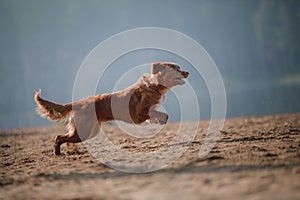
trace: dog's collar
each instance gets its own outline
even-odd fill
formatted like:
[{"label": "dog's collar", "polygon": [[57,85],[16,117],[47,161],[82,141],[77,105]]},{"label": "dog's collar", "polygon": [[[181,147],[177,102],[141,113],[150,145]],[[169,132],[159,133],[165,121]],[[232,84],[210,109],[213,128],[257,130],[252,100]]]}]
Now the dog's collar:
[{"label": "dog's collar", "polygon": [[148,91],[155,93],[156,93],[160,94],[159,90],[153,89],[155,88],[148,87]]},{"label": "dog's collar", "polygon": [[154,85],[156,86],[152,85],[154,86],[151,85],[147,87],[148,91],[162,95],[161,92],[162,90],[166,88],[166,87],[159,84],[160,85]]}]

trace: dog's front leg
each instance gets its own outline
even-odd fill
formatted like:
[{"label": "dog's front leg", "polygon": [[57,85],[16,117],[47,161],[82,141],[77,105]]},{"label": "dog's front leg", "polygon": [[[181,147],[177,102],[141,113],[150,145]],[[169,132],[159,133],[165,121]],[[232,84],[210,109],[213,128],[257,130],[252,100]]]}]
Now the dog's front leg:
[{"label": "dog's front leg", "polygon": [[150,110],[149,113],[150,119],[150,123],[157,123],[162,125],[167,123],[168,117],[169,116],[165,113],[155,110]]}]

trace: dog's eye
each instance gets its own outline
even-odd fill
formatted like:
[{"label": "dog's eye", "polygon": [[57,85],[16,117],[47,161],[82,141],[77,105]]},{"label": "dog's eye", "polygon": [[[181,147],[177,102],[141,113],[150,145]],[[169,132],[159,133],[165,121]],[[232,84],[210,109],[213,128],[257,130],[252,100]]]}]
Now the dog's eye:
[{"label": "dog's eye", "polygon": [[180,70],[180,68],[176,66],[175,66],[171,68],[173,68],[173,69],[179,72]]},{"label": "dog's eye", "polygon": [[180,69],[178,66],[174,65],[173,64],[172,68],[177,71],[181,70]]},{"label": "dog's eye", "polygon": [[169,67],[177,71],[181,70],[179,69],[181,68],[175,65],[169,65]]}]

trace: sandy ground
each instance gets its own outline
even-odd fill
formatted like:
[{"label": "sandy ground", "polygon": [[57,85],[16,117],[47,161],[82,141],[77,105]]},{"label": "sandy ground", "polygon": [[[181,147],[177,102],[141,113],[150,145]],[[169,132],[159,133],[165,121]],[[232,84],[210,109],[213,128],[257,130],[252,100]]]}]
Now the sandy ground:
[{"label": "sandy ground", "polygon": [[[209,121],[200,121],[196,137],[185,141],[185,136],[189,136],[196,130],[188,122],[184,123],[185,127],[179,135],[175,134],[179,127],[179,123],[171,123],[164,127],[160,133],[148,137],[140,138],[129,136],[123,133],[118,127],[107,124],[102,127],[106,135],[116,149],[105,143],[104,139],[100,137],[91,140],[85,145],[77,145],[77,150],[70,150],[65,144],[62,148],[63,156],[54,156],[53,151],[53,139],[55,135],[64,132],[64,127],[60,125],[49,127],[0,131],[1,170],[0,175],[0,199],[300,199],[300,114],[288,114],[286,115],[227,119],[224,127],[213,148],[205,158],[199,158],[199,149],[204,142]],[[150,171],[165,162],[166,155],[171,156],[177,153],[184,148],[184,155],[157,171],[145,173],[129,173],[118,171],[102,163],[105,163],[132,172]],[[93,157],[90,153],[92,148]],[[180,136],[180,140],[175,139]],[[117,152],[122,151],[121,155]]]}]

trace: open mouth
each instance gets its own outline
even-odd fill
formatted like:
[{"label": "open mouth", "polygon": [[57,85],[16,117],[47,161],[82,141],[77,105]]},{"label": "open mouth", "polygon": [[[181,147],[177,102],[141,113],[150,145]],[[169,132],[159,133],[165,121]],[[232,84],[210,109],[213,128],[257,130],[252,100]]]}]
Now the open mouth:
[{"label": "open mouth", "polygon": [[182,72],[180,77],[178,77],[174,78],[174,82],[175,82],[180,85],[186,84],[185,83],[185,81],[183,79],[188,77],[189,73],[187,72]]},{"label": "open mouth", "polygon": [[181,79],[184,77],[177,77],[179,78],[175,78],[174,81],[175,82],[178,84],[182,85],[185,84],[185,81]]}]

